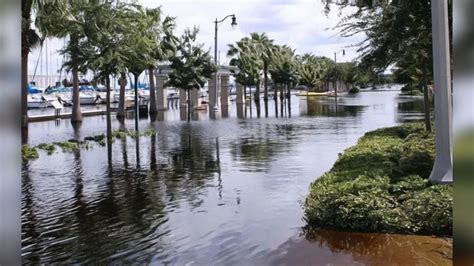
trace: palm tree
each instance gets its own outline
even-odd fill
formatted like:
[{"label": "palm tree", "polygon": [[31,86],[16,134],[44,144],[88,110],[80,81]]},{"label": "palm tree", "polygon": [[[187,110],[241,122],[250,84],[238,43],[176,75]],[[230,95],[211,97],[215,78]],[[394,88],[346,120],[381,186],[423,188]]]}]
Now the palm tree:
[{"label": "palm tree", "polygon": [[147,16],[147,10],[138,5],[130,5],[131,8],[126,11],[126,22],[131,30],[125,32],[123,37],[125,41],[125,46],[128,48],[124,50],[124,59],[125,65],[128,70],[128,72],[133,74],[134,78],[135,100],[134,98],[135,106],[135,130],[138,131],[139,102],[138,91],[138,78],[150,65],[154,65],[156,61],[153,57],[154,42],[150,39],[148,35],[142,35],[149,29],[150,23],[150,16]]},{"label": "palm tree", "polygon": [[117,4],[107,3],[93,2],[94,13],[89,16],[90,25],[94,26],[91,28],[87,28],[87,37],[86,41],[82,42],[81,50],[84,55],[85,63],[89,69],[93,70],[95,79],[105,80],[106,88],[106,103],[107,125],[107,131],[108,141],[111,134],[111,95],[110,76],[125,72],[125,64],[124,55],[127,48],[126,43],[123,37],[130,30],[128,22],[124,17],[126,10],[130,7],[126,4],[118,3]]},{"label": "palm tree", "polygon": [[[275,45],[273,44],[273,40],[268,38],[265,33],[260,34],[256,33],[251,33],[250,38],[254,46],[255,51],[259,54],[263,62],[263,66],[264,84],[264,101],[268,101],[268,73],[270,62],[271,64],[272,57],[275,51]],[[259,98],[260,89],[261,88],[257,87],[257,94]]]},{"label": "palm tree", "polygon": [[[151,44],[152,46],[150,50],[152,58],[154,58],[157,62],[169,59],[171,57],[175,54],[176,50],[177,38],[173,35],[173,31],[176,27],[175,18],[167,16],[161,21],[161,8],[146,9],[146,17],[148,20],[148,27],[144,33],[144,35],[152,41]],[[148,67],[150,86],[150,107],[149,112],[151,116],[157,113],[154,78],[154,72],[155,64],[150,64]]]},{"label": "palm tree", "polygon": [[59,13],[67,13],[67,3],[59,1],[48,1],[50,2],[39,0],[24,0],[22,3],[22,13],[21,36],[22,40],[21,45],[21,65],[22,69],[21,98],[21,113],[22,117],[21,121],[22,127],[27,127],[27,96],[28,74],[28,62],[29,54],[33,48],[41,44],[45,37],[47,37],[44,29],[38,19],[35,21],[36,29],[32,29],[32,13],[35,13],[38,18],[44,11],[46,3],[50,9],[53,8]]},{"label": "palm tree", "polygon": [[[236,66],[239,71],[231,70],[234,75],[237,81],[245,87],[250,87],[255,86],[259,89],[260,79],[260,72],[263,67],[263,63],[262,59],[260,55],[254,48],[254,43],[252,43],[251,39],[247,37],[244,37],[234,45],[229,43],[229,49],[227,53],[227,57],[233,57],[230,62],[230,66]],[[243,91],[246,94],[246,90]],[[245,99],[247,96],[245,95]]]},{"label": "palm tree", "polygon": [[[72,70],[73,86],[73,105],[71,121],[73,123],[82,121],[82,116],[80,108],[79,91],[79,80],[78,76],[80,65],[84,60],[80,45],[88,33],[85,29],[94,27],[88,24],[90,15],[94,14],[94,8],[92,8],[94,1],[48,1],[43,4],[42,12],[37,14],[38,24],[44,32],[46,36],[52,36],[62,38],[69,37],[69,41],[67,47],[61,52],[69,54],[69,60],[63,65]],[[58,8],[56,3],[62,3],[62,8]],[[68,11],[64,13],[65,5]]]},{"label": "palm tree", "polygon": [[325,75],[328,70],[333,62],[333,61],[328,58],[324,57],[315,56],[311,54],[305,54],[298,59],[300,66],[300,74],[299,85],[303,85],[308,87],[308,89],[315,89],[321,86],[321,84],[325,77]]},{"label": "palm tree", "polygon": [[180,39],[180,42],[177,48],[178,53],[171,60],[171,64],[172,72],[169,76],[168,85],[186,90],[188,97],[188,115],[187,120],[190,121],[190,112],[191,108],[190,103],[190,91],[194,89],[199,89],[203,87],[207,81],[217,69],[210,56],[209,52],[204,52],[203,48],[203,44],[195,44],[198,31],[196,27],[193,30],[187,29]]},{"label": "palm tree", "polygon": [[[276,84],[284,85],[289,90],[291,84],[297,84],[299,79],[300,71],[300,67],[295,55],[295,50],[290,48],[290,47],[285,45],[283,46],[275,46],[273,54],[272,62],[270,66],[269,71],[273,79]],[[276,97],[276,90],[275,92],[275,99]]]}]

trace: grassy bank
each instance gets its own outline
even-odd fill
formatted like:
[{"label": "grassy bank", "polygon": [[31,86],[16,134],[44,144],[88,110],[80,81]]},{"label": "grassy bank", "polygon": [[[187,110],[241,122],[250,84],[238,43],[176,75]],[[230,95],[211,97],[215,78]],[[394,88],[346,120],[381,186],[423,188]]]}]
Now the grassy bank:
[{"label": "grassy bank", "polygon": [[310,187],[310,192],[304,204],[305,218],[310,228],[325,228],[343,231],[446,235],[452,235],[452,215],[453,193],[452,186],[430,184],[427,180],[434,162],[435,152],[435,145],[434,134],[425,132],[422,123],[411,123],[395,127],[381,129],[367,133],[360,139],[356,145],[348,149],[341,154],[332,169],[312,183]]}]

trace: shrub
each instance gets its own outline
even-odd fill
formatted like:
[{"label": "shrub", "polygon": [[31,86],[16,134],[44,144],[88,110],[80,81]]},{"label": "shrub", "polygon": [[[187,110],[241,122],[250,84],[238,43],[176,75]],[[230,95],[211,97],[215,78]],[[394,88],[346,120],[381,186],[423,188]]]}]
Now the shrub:
[{"label": "shrub", "polygon": [[375,130],[364,135],[355,146],[348,149],[341,154],[332,169],[311,184],[310,193],[304,203],[305,220],[311,228],[327,228],[344,231],[429,234],[448,235],[452,234],[452,186],[432,185],[427,179],[430,173],[434,160],[434,135],[424,132],[423,123],[412,123],[394,127]]},{"label": "shrub", "polygon": [[412,198],[404,202],[403,207],[404,211],[408,216],[412,223],[416,225],[418,233],[427,234],[450,235],[452,234],[452,217],[453,193],[452,186],[448,185],[434,185],[422,190],[415,192]]},{"label": "shrub", "polygon": [[360,91],[357,87],[353,87],[347,92],[350,94],[355,94],[360,92]]}]

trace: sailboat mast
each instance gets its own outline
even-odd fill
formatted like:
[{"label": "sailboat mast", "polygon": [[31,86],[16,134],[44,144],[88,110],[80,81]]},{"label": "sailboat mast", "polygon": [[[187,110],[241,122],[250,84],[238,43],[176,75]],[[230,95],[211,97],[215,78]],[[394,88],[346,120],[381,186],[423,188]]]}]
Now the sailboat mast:
[{"label": "sailboat mast", "polygon": [[46,70],[46,82],[45,87],[49,86],[50,82],[49,81],[49,74],[48,67],[49,69],[48,58],[48,44],[47,40],[48,40],[46,37],[45,42],[45,56],[46,66],[45,64]]}]

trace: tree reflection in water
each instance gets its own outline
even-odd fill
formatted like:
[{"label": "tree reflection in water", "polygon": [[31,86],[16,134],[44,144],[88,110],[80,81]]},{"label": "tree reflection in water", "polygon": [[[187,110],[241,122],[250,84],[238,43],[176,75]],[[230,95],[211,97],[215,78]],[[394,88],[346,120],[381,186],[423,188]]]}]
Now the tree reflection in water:
[{"label": "tree reflection in water", "polygon": [[[170,147],[162,150],[158,149],[159,136],[137,139],[134,146],[127,147],[127,138],[106,147],[107,158],[103,158],[105,168],[101,178],[92,178],[84,170],[81,156],[100,156],[100,150],[77,150],[72,154],[72,165],[68,166],[67,159],[63,167],[70,169],[71,182],[69,186],[73,187],[71,196],[59,202],[49,201],[50,207],[60,208],[54,215],[55,230],[49,234],[50,229],[43,224],[52,222],[48,216],[39,219],[35,213],[34,199],[29,168],[25,165],[23,171],[23,215],[26,222],[23,226],[24,247],[31,245],[31,253],[23,253],[24,263],[51,263],[55,262],[84,263],[95,261],[109,262],[113,261],[132,262],[148,261],[154,254],[160,254],[162,262],[166,262],[172,249],[166,247],[165,236],[171,232],[167,227],[167,209],[175,209],[185,201],[194,209],[202,204],[202,197],[213,183],[219,171],[218,139],[203,139],[199,129],[184,124],[174,136],[163,136]],[[150,147],[149,168],[140,167],[140,152],[139,145],[141,141],[149,141]],[[137,168],[129,168],[128,162],[129,148],[135,148]],[[112,161],[114,145],[118,152],[122,154],[123,161]],[[222,192],[222,181],[219,176],[217,180],[220,197]],[[58,156],[67,156],[71,154],[60,154],[44,157],[46,161]],[[96,169],[87,168],[89,172]]]},{"label": "tree reflection in water", "polygon": [[364,106],[358,105],[354,105],[340,104],[344,99],[338,99],[338,103],[336,105],[332,97],[308,97],[304,100],[306,103],[306,110],[301,110],[301,115],[312,116],[318,116],[331,117],[336,116],[345,117],[356,116],[360,115],[364,108]]},{"label": "tree reflection in water", "polygon": [[452,245],[445,240],[428,236],[419,236],[361,233],[357,233],[339,232],[327,230],[310,230],[303,229],[300,236],[296,236],[289,239],[270,252],[265,254],[259,261],[261,264],[276,265],[291,265],[296,261],[301,265],[413,265],[452,265]]}]

